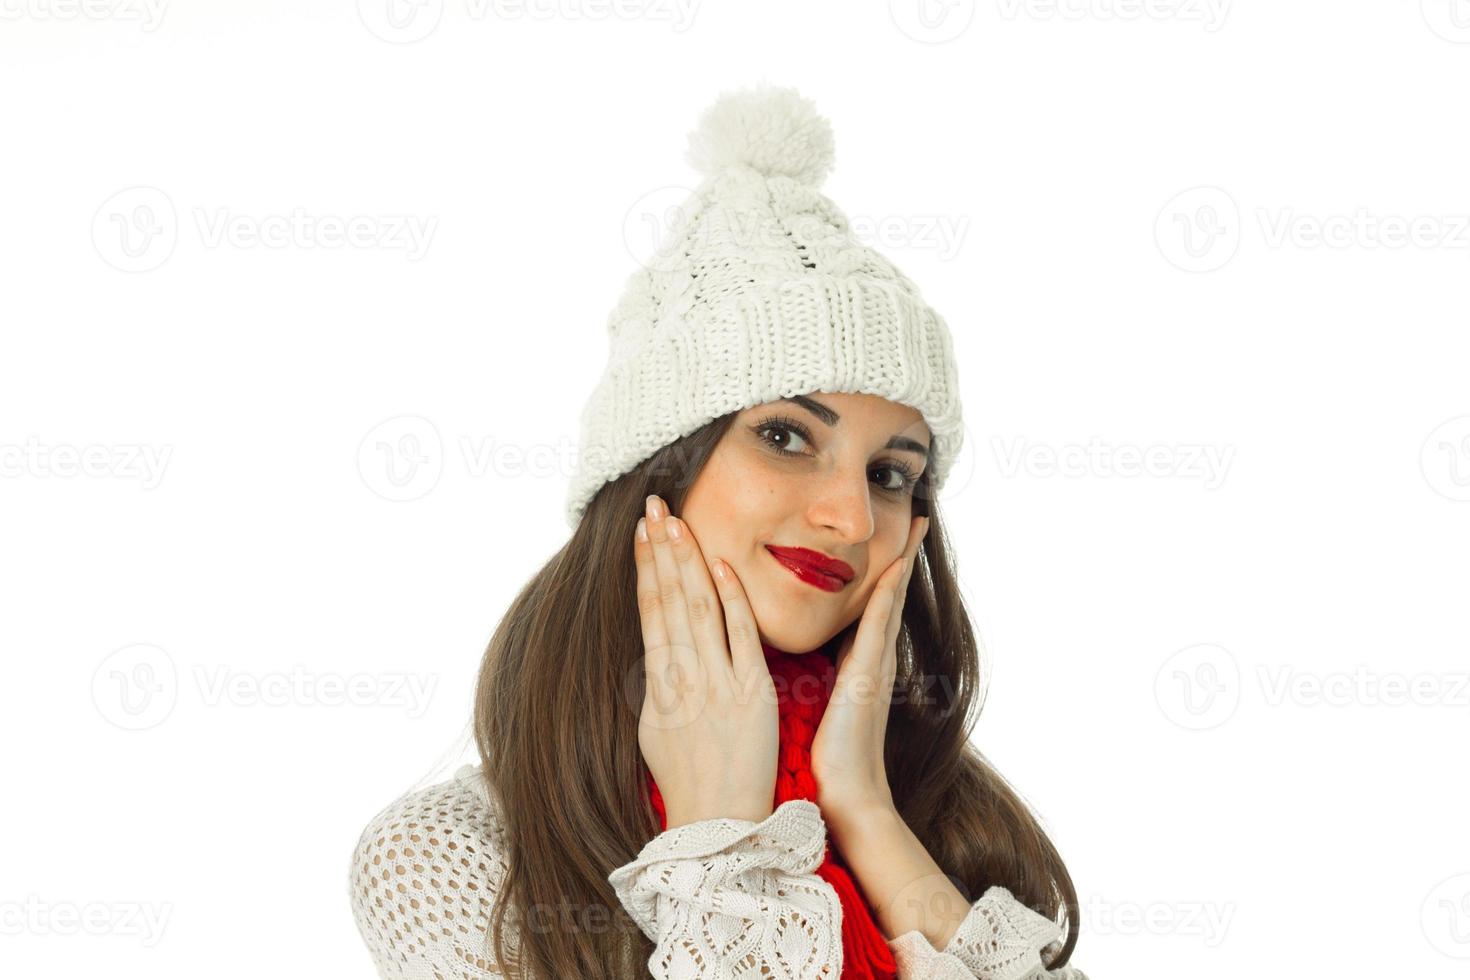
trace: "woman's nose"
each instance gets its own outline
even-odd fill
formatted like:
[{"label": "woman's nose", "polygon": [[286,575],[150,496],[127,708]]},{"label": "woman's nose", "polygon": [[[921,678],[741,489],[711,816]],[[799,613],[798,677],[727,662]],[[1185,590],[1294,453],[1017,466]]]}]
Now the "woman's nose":
[{"label": "woman's nose", "polygon": [[854,544],[867,540],[873,534],[874,522],[866,469],[855,478],[849,471],[835,471],[815,482],[811,489],[812,495],[808,509],[809,519],[815,524],[830,528],[839,534],[843,543]]}]

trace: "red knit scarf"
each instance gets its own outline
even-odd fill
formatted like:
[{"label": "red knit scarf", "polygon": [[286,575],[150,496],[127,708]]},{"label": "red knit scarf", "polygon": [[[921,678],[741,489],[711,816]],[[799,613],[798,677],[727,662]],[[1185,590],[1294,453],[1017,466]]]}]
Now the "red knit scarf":
[{"label": "red knit scarf", "polygon": [[[779,708],[779,742],[775,805],[797,798],[815,801],[816,786],[811,769],[811,746],[835,682],[836,671],[834,661],[821,652],[789,654],[763,643],[766,662],[776,686]],[[871,910],[850,874],[840,853],[829,840],[822,862],[815,872],[835,889],[842,907],[841,933],[843,950],[841,980],[897,980],[896,966],[890,947],[877,927]],[[649,781],[651,798],[664,830],[668,826],[663,800],[650,772]]]}]

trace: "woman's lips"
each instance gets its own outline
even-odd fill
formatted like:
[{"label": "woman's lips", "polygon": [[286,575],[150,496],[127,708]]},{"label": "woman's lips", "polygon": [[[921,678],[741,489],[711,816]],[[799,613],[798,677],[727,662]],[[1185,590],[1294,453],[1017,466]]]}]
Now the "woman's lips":
[{"label": "woman's lips", "polygon": [[846,586],[847,580],[837,575],[819,570],[811,565],[793,558],[790,554],[767,546],[767,550],[780,563],[804,582],[829,592],[838,592]]}]

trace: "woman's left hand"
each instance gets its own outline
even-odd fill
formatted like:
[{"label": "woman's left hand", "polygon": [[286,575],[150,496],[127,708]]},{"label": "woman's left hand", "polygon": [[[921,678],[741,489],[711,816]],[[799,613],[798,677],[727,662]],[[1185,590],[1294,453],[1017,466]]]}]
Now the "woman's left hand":
[{"label": "woman's left hand", "polygon": [[929,525],[928,518],[915,516],[911,522],[909,538],[903,552],[877,581],[857,628],[844,639],[837,655],[835,685],[812,744],[812,770],[817,789],[817,804],[829,822],[872,809],[893,808],[884,759],[885,736],[896,673],[896,640],[901,624],[902,608],[918,550]]}]

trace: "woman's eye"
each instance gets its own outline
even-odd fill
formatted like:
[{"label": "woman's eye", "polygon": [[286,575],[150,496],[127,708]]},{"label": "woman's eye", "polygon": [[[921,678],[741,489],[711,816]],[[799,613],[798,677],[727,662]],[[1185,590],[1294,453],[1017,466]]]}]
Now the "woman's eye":
[{"label": "woman's eye", "polygon": [[[757,436],[781,455],[803,455],[808,443],[807,436],[793,426],[783,423],[770,422],[759,426],[756,430]],[[881,489],[891,493],[902,493],[919,480],[900,466],[884,465],[876,468],[873,473],[886,475],[886,479],[881,477],[877,481]]]},{"label": "woman's eye", "polygon": [[907,474],[894,467],[890,467],[885,466],[879,468],[876,472],[889,475],[891,482],[882,484],[884,489],[896,492],[904,490],[908,480]]},{"label": "woman's eye", "polygon": [[[769,425],[762,428],[761,433],[763,439],[781,452],[801,453],[801,448],[792,449],[790,440],[796,439],[801,446],[805,446],[805,438],[798,432],[784,425]],[[785,436],[786,442],[779,441],[766,433],[780,433]]]}]

